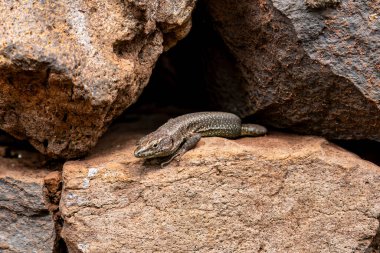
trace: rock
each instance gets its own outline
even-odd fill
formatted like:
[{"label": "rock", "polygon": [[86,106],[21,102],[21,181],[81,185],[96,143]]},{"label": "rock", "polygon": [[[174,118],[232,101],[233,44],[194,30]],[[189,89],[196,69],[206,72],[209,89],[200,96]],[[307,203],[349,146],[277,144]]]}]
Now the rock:
[{"label": "rock", "polygon": [[0,128],[20,139],[26,139],[41,152],[50,156],[69,158],[81,156],[93,146],[112,120],[136,100],[149,79],[153,67],[159,55],[187,34],[191,25],[191,13],[196,0],[166,1],[75,1],[71,0],[55,2],[34,0],[27,3],[1,0],[0,8]]},{"label": "rock", "polygon": [[[380,58],[379,7],[377,2],[361,0],[357,1],[349,0],[327,8],[311,9],[307,7],[304,0],[278,0],[254,2],[246,1],[237,2],[232,0],[207,0],[203,5],[200,20],[204,20],[207,15],[210,20],[194,26],[194,31],[200,30],[199,35],[208,53],[206,57],[208,84],[220,108],[236,113],[244,117],[253,115],[262,122],[280,128],[288,128],[299,133],[316,134],[335,139],[370,139],[380,141]],[[324,4],[338,2],[330,0],[316,0],[311,2]],[[213,28],[217,33],[217,39],[211,34]],[[212,23],[212,28],[207,29],[207,23]]]},{"label": "rock", "polygon": [[88,157],[82,160],[65,162],[63,170],[64,185],[60,207],[64,223],[62,234],[70,252],[152,252],[156,251],[175,252],[193,251],[206,252],[366,252],[377,245],[374,239],[379,226],[380,204],[380,168],[318,137],[273,133],[263,137],[229,140],[221,138],[203,138],[196,148],[186,153],[179,162],[175,161],[162,169],[158,166],[147,164],[133,156],[134,145],[146,126],[141,120],[136,126],[132,124],[115,125]]},{"label": "rock", "polygon": [[58,211],[60,198],[61,196],[62,183],[62,179],[61,172],[57,171],[55,171],[50,173],[44,178],[45,194],[48,200],[48,208],[50,212]]},{"label": "rock", "polygon": [[52,171],[48,175],[44,177],[44,194],[47,208],[52,215],[52,218],[54,221],[56,237],[54,243],[53,253],[63,252],[67,252],[67,248],[64,242],[60,236],[61,231],[63,222],[59,208],[59,204],[61,196],[62,184],[62,176],[60,171]]},{"label": "rock", "polygon": [[45,204],[44,185],[44,177],[49,174],[49,170],[33,168],[24,165],[20,159],[10,159],[0,158],[0,252],[8,253],[15,252],[52,252],[54,246],[55,234],[55,229],[54,222]]}]

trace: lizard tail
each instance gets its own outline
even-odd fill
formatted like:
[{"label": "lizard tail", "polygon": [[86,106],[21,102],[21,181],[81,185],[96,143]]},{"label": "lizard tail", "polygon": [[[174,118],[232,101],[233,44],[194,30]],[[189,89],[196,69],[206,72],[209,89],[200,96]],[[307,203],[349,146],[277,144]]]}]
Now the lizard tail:
[{"label": "lizard tail", "polygon": [[267,133],[267,129],[263,126],[255,124],[242,124],[241,129],[241,136],[257,136],[264,135]]}]

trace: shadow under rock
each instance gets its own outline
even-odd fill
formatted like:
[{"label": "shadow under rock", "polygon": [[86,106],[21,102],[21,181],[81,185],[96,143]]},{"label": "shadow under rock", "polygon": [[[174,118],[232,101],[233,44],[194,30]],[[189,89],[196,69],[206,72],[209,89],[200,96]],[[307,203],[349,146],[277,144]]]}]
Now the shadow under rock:
[{"label": "shadow under rock", "polygon": [[369,140],[330,140],[330,141],[339,146],[351,152],[356,154],[360,157],[365,160],[367,160],[375,164],[380,166],[380,142],[373,141]]}]

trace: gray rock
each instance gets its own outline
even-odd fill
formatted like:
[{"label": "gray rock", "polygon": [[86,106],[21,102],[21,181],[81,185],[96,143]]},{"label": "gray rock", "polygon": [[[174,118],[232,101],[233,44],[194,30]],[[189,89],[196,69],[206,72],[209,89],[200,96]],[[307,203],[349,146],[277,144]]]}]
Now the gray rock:
[{"label": "gray rock", "polygon": [[0,158],[0,252],[8,253],[19,252],[41,252],[52,253],[55,239],[55,229],[54,222],[45,204],[45,198],[43,190],[44,184],[43,177],[50,172],[40,169],[26,167],[14,159],[8,159]]},{"label": "gray rock", "polygon": [[378,7],[376,2],[361,0],[357,1],[349,0],[328,8],[311,9],[306,6],[303,0],[283,1],[238,2],[229,0],[207,0],[205,6],[214,28],[220,36],[222,43],[217,43],[212,39],[204,43],[208,48],[208,63],[209,83],[215,99],[221,108],[245,116],[256,114],[257,119],[269,125],[281,128],[288,128],[301,133],[317,134],[336,139],[365,139],[380,140],[380,55],[380,41]]}]

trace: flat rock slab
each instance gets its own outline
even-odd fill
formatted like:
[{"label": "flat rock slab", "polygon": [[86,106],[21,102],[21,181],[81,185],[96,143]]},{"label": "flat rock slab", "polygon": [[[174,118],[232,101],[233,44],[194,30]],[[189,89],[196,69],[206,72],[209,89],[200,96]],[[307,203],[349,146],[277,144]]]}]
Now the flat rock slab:
[{"label": "flat rock slab", "polygon": [[367,252],[376,246],[375,236],[379,229],[380,201],[380,168],[328,142],[322,138],[273,133],[264,137],[229,140],[215,137],[202,139],[195,148],[184,155],[179,162],[175,161],[162,169],[158,166],[145,164],[133,156],[134,145],[142,133],[122,124],[114,127],[100,142],[93,153],[85,159],[65,163],[63,171],[64,187],[60,206],[65,223],[62,234],[70,252],[182,252],[186,251],[211,252]]},{"label": "flat rock slab", "polygon": [[18,159],[10,159],[0,158],[0,253],[26,252],[51,253],[53,250],[55,238],[55,231],[54,222],[45,204],[44,185],[44,178],[50,171],[42,169],[31,168],[22,164]]}]

